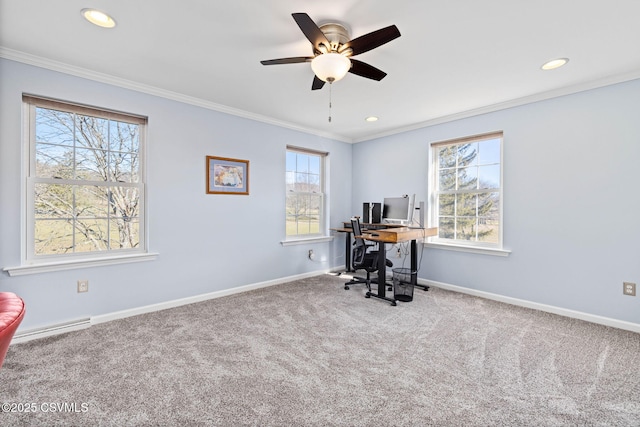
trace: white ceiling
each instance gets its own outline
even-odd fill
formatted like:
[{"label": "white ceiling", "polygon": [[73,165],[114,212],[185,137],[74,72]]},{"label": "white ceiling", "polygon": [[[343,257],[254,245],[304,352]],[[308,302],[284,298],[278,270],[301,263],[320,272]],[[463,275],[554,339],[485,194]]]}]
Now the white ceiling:
[{"label": "white ceiling", "polygon": [[[233,1],[211,0],[0,0],[0,56],[173,98],[203,106],[346,141],[357,142],[439,122],[640,77],[640,0],[367,0],[243,0]],[[332,120],[329,124],[329,84],[319,91],[310,91],[313,76],[309,63],[263,66],[259,60],[311,55],[311,46],[290,15],[295,12],[305,12],[317,23],[340,22],[350,29],[353,38],[395,23],[403,36],[356,58],[389,73],[380,83],[351,74],[332,86]],[[81,18],[80,9],[93,6],[111,14],[119,24],[112,30],[95,27]],[[570,57],[570,63],[554,71],[541,71],[542,62],[559,57]],[[379,116],[379,122],[366,123],[365,116]]]}]

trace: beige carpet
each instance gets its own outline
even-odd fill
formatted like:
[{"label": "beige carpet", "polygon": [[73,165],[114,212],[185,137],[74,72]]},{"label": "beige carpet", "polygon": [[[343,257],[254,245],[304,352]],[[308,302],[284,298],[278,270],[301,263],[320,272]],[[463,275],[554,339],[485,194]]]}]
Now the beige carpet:
[{"label": "beige carpet", "polygon": [[640,335],[433,288],[427,292],[416,289],[414,301],[393,306],[379,300],[365,299],[362,284],[343,291],[344,278],[327,275],[103,324],[80,331],[11,346],[0,374],[0,402],[17,403],[11,409],[28,408],[33,411],[0,413],[0,425],[88,425],[351,426],[640,426]]}]

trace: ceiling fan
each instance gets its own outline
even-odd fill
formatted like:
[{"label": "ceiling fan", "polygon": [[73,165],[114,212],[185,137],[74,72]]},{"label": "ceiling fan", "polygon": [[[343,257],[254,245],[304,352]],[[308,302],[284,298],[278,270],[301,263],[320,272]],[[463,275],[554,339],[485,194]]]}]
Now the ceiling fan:
[{"label": "ceiling fan", "polygon": [[264,65],[271,65],[310,62],[315,75],[312,84],[312,90],[321,89],[326,82],[332,83],[339,80],[345,76],[347,72],[360,76],[378,81],[382,80],[387,74],[380,70],[352,57],[376,48],[393,40],[401,35],[397,27],[392,25],[350,40],[347,29],[341,24],[330,23],[319,26],[305,13],[293,13],[292,16],[306,37],[311,43],[313,47],[313,56],[293,57],[260,61]]}]

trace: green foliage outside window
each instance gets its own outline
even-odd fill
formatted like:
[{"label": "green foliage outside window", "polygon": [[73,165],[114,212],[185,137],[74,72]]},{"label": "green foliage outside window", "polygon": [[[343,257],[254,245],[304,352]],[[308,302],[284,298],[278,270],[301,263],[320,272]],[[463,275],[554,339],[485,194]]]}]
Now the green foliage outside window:
[{"label": "green foliage outside window", "polygon": [[436,193],[438,237],[455,241],[478,242],[493,244],[499,243],[500,223],[500,152],[501,138],[494,137],[461,143],[436,146],[437,164],[437,184]]},{"label": "green foliage outside window", "polygon": [[311,153],[294,150],[287,150],[286,167],[286,237],[322,234],[321,226],[323,214],[323,203],[324,199],[323,188],[323,158],[322,154]]}]

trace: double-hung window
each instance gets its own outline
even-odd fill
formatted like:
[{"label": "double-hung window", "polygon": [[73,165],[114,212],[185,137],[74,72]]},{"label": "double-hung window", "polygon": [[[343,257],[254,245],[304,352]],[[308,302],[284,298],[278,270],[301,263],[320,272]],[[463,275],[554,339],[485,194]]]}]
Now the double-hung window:
[{"label": "double-hung window", "polygon": [[432,176],[430,180],[431,224],[438,227],[438,234],[430,242],[485,248],[502,249],[502,131],[488,134],[435,143],[431,144],[431,164]]},{"label": "double-hung window", "polygon": [[327,232],[325,222],[325,166],[327,154],[309,150],[292,147],[287,147],[286,154],[286,239],[295,239],[310,238],[326,236]]},{"label": "double-hung window", "polygon": [[31,96],[23,95],[26,114],[26,142],[28,149],[25,259],[28,265],[40,262],[65,261],[140,253],[145,251],[144,178],[144,139],[147,119],[144,117]]}]

